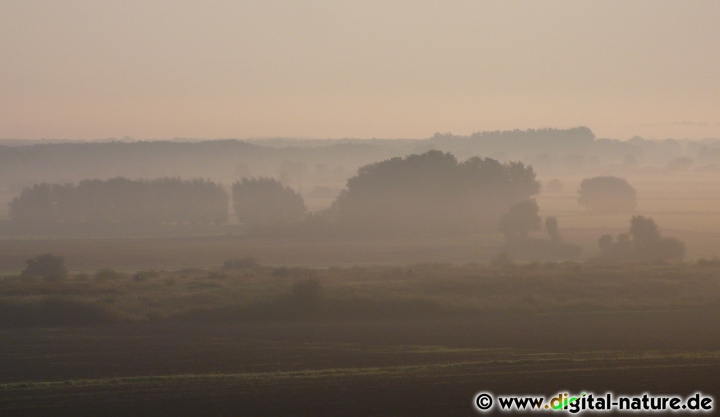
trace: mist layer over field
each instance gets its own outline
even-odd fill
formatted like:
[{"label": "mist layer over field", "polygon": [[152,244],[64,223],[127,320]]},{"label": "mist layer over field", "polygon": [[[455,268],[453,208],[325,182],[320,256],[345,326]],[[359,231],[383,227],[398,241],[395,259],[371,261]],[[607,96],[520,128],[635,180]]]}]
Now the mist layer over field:
[{"label": "mist layer over field", "polygon": [[0,415],[16,416],[228,416],[477,416],[477,393],[551,395],[593,393],[720,397],[720,151],[719,2],[618,2],[412,1],[354,2],[273,0],[232,2],[2,0],[0,6]]}]

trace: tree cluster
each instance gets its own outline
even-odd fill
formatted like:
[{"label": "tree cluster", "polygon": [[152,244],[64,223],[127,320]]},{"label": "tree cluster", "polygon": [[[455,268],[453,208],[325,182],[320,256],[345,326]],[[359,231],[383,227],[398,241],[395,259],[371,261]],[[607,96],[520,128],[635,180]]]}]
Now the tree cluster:
[{"label": "tree cluster", "polygon": [[599,259],[604,261],[617,262],[638,262],[671,261],[682,261],[687,248],[683,242],[673,237],[663,237],[653,219],[637,215],[631,218],[629,231],[614,238],[608,234],[601,236],[598,242],[601,252]]},{"label": "tree cluster", "polygon": [[474,157],[460,163],[452,154],[432,150],[419,155],[415,154],[402,158],[398,157],[361,167],[356,176],[349,179],[346,188],[325,215],[329,224],[343,232],[358,234],[391,235],[427,235],[464,234],[482,229],[494,229],[500,215],[516,202],[522,201],[539,192],[540,186],[531,167],[515,162],[503,164],[494,159]]},{"label": "tree cluster", "polygon": [[[425,153],[393,158],[361,167],[329,209],[318,213],[308,214],[302,195],[272,178],[245,178],[232,184],[232,199],[234,211],[239,223],[254,234],[297,234],[312,235],[335,234],[355,236],[405,236],[456,235],[495,230],[499,218],[514,204],[525,201],[538,192],[540,187],[532,168],[519,162],[501,163],[494,159],[474,157],[460,163],[452,154],[433,150]],[[99,225],[132,226],[225,224],[228,220],[228,196],[221,184],[205,180],[182,180],[178,178],[165,178],[153,180],[135,180],[120,177],[107,180],[85,180],[77,184],[39,184],[26,189],[10,203],[10,215],[13,222],[27,230],[44,231],[61,224],[72,231],[84,228],[90,230]]]},{"label": "tree cluster", "polygon": [[203,179],[184,180],[177,178],[165,178],[153,180],[135,180],[120,177],[107,180],[83,180],[78,185],[68,184],[63,185],[42,183],[23,190],[20,195],[12,200],[9,206],[10,217],[18,225],[39,229],[56,225],[135,225],[139,226],[201,224],[221,224],[227,222],[228,210],[228,196],[222,185]]}]

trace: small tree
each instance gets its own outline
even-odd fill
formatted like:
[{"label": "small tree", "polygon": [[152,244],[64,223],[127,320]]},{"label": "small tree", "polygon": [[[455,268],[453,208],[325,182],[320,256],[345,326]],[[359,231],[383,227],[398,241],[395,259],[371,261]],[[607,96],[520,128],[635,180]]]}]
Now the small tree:
[{"label": "small tree", "polygon": [[591,211],[599,213],[631,213],[635,211],[637,203],[636,190],[625,180],[620,178],[608,176],[585,179],[581,182],[579,192],[578,203],[586,207]]},{"label": "small tree", "polygon": [[559,242],[562,240],[559,232],[558,221],[555,216],[550,216],[545,219],[545,228],[550,237],[553,242]]},{"label": "small tree", "polygon": [[48,253],[26,260],[26,268],[22,271],[21,276],[26,277],[41,277],[47,281],[55,281],[63,279],[67,276],[67,270],[64,264],[64,259],[60,257]]},{"label": "small tree", "polygon": [[500,230],[508,240],[513,240],[525,238],[531,230],[540,230],[542,220],[538,214],[539,208],[534,199],[520,202],[513,205],[508,210],[500,219]]},{"label": "small tree", "polygon": [[661,235],[658,227],[652,218],[647,218],[643,216],[637,215],[631,218],[629,233],[636,242],[645,243],[650,243],[660,239]]}]

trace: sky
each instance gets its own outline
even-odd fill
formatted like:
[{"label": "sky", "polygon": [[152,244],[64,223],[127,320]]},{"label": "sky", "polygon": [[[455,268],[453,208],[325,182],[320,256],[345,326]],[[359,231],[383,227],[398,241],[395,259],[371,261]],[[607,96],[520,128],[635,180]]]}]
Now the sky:
[{"label": "sky", "polygon": [[0,0],[0,139],[99,139],[129,136],[137,139],[299,137],[336,138],[427,138],[436,132],[462,134],[490,130],[588,126],[600,137],[627,139],[636,135],[654,139],[720,137],[720,1],[638,1],[322,0],[122,0]]}]

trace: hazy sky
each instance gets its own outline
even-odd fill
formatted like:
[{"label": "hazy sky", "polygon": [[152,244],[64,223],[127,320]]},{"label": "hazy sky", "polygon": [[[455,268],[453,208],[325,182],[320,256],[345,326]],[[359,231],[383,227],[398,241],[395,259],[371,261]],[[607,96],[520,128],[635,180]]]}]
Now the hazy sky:
[{"label": "hazy sky", "polygon": [[412,1],[268,0],[189,1],[185,0],[0,0],[0,138],[72,138],[87,139],[130,136],[137,138],[304,137],[427,137],[438,131],[462,134],[483,130],[587,125],[599,136],[626,139],[636,134],[648,137],[720,137],[720,1],[540,1],[416,0]]}]

